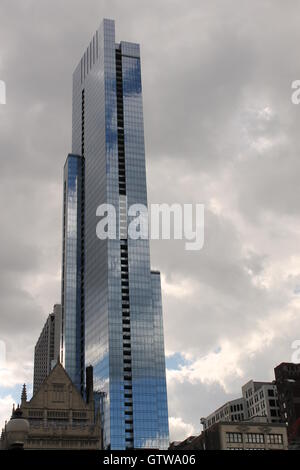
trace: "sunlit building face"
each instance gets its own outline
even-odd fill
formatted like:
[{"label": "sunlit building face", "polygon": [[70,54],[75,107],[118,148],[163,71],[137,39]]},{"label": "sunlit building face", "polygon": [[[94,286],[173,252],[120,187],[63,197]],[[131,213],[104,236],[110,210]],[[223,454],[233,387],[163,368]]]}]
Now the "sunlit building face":
[{"label": "sunlit building face", "polygon": [[[160,273],[151,271],[148,239],[133,240],[126,237],[126,230],[130,221],[126,209],[133,204],[147,205],[140,53],[139,44],[123,42],[116,44],[114,21],[104,20],[92,39],[73,75],[73,123],[72,154],[69,158],[68,172],[72,175],[65,178],[65,204],[64,225],[68,219],[71,225],[65,230],[63,270],[63,314],[65,329],[64,363],[73,380],[83,391],[84,365],[93,365],[95,396],[100,396],[104,420],[104,444],[106,448],[116,449],[145,448],[168,448],[169,438]],[[97,207],[103,203],[113,204],[117,215],[117,238],[100,240],[96,235]],[[68,336],[69,326],[73,330]]]}]

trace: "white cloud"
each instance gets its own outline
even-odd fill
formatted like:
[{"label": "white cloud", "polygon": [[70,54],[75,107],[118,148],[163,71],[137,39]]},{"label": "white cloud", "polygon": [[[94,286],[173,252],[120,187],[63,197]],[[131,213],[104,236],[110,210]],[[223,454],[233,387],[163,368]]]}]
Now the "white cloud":
[{"label": "white cloud", "polygon": [[189,436],[194,435],[195,431],[195,429],[193,425],[189,423],[184,422],[181,418],[177,417],[169,417],[170,440],[171,442],[175,441],[179,441],[184,439]]},{"label": "white cloud", "polygon": [[172,282],[168,282],[168,281],[164,275],[163,273],[161,276],[161,283],[162,289],[165,295],[177,298],[181,298],[181,299],[188,296],[192,296],[195,293],[193,283],[192,279],[185,279],[181,280],[177,283]]},{"label": "white cloud", "polygon": [[0,432],[5,423],[5,421],[9,421],[11,414],[13,405],[15,401],[11,395],[7,395],[3,397],[0,397]]},{"label": "white cloud", "polygon": [[29,383],[32,381],[33,373],[33,362],[27,361],[29,362],[23,360],[22,362],[6,362],[5,367],[0,369],[0,383],[2,387],[8,388],[12,388],[19,384]]}]

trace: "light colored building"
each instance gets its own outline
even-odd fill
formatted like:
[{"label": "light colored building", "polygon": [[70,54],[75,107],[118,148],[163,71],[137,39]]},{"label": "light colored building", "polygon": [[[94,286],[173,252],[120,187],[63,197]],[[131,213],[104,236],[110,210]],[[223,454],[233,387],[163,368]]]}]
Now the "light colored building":
[{"label": "light colored building", "polygon": [[242,397],[235,400],[229,401],[205,418],[201,418],[201,423],[203,426],[203,430],[206,430],[218,422],[231,422],[244,421],[267,422],[272,423],[281,422],[280,410],[278,400],[276,384],[271,382],[255,382],[252,380],[242,386]]},{"label": "light colored building", "polygon": [[280,410],[278,400],[277,388],[275,383],[269,382],[255,382],[251,380],[242,387],[242,393],[247,405],[247,411],[248,419],[252,419],[256,417],[266,417],[267,421],[271,423],[281,422]]},{"label": "light colored building", "polygon": [[[23,389],[20,408],[18,411],[23,419],[29,421],[29,431],[24,446],[25,450],[58,449],[96,450],[102,448],[102,439],[100,419],[100,412],[95,412],[95,408],[93,396],[93,386],[92,373],[87,373],[86,395],[88,401],[84,400],[60,363],[58,362],[37,392],[33,396],[31,400],[27,401],[25,386]],[[6,449],[9,441],[9,423],[3,428],[0,444],[0,448]]]},{"label": "light colored building", "polygon": [[201,423],[203,426],[203,430],[206,430],[215,424],[221,421],[226,421],[231,422],[238,421],[242,421],[247,418],[247,413],[246,402],[244,398],[240,398],[228,402],[222,406],[205,418],[201,418]]},{"label": "light colored building", "polygon": [[288,450],[287,428],[285,424],[281,423],[259,423],[251,421],[239,422],[219,422],[212,426],[197,437],[191,437],[180,443],[174,443],[170,445],[170,450]]},{"label": "light colored building", "polygon": [[[216,427],[211,429],[211,433],[215,433],[215,443],[219,442],[219,446],[215,446],[214,449],[221,450],[288,450],[287,430],[285,424],[277,423],[272,424],[268,423],[242,422],[244,423],[219,423]],[[210,450],[211,446],[206,438],[206,449]]]},{"label": "light colored building", "polygon": [[34,368],[33,391],[35,393],[48,375],[60,356],[61,328],[61,304],[54,304],[53,311],[48,317],[43,328],[35,347],[34,360]]}]

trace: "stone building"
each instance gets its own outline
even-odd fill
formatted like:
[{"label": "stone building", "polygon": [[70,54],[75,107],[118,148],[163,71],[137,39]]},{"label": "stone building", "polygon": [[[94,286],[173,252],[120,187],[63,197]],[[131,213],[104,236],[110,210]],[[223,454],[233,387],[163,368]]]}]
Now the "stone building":
[{"label": "stone building", "polygon": [[266,417],[268,422],[271,423],[282,422],[280,414],[280,411],[278,399],[278,394],[276,384],[273,382],[259,382],[251,380],[242,387],[242,393],[247,405],[248,418],[249,420],[258,417]]},{"label": "stone building", "polygon": [[227,421],[231,422],[240,421],[244,421],[247,417],[247,408],[245,399],[243,397],[227,402],[222,406],[205,418],[201,418],[201,423],[203,426],[203,431],[208,429],[215,424],[221,421]]},{"label": "stone building", "polygon": [[245,421],[240,423],[220,422],[215,424],[207,430],[202,432],[200,436],[192,436],[181,442],[172,443],[169,450],[288,450],[287,430],[285,423],[263,423],[251,421]]},{"label": "stone building", "polygon": [[[25,385],[22,393],[20,409],[23,418],[29,422],[29,432],[24,445],[24,449],[59,449],[94,450],[102,448],[102,439],[100,417],[100,412],[95,412],[95,408],[93,396],[93,383],[91,370],[88,370],[87,376],[86,393],[87,398],[85,402],[61,364],[57,363],[31,400],[27,401]],[[2,448],[6,448],[7,434],[7,424],[2,432],[1,440]]]}]

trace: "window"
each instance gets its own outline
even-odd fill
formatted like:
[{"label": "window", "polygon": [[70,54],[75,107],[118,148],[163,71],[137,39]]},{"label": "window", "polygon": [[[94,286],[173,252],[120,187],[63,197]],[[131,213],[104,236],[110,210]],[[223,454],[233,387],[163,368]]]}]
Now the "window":
[{"label": "window", "polygon": [[264,436],[263,434],[255,433],[247,433],[246,436],[246,442],[248,443],[252,443],[259,444],[264,443]]},{"label": "window", "polygon": [[283,444],[283,435],[281,434],[270,434],[267,436],[267,440],[268,444]]},{"label": "window", "polygon": [[252,451],[255,450],[253,451],[261,450],[265,450],[265,448],[261,447],[258,447],[254,448],[247,448],[246,450]]},{"label": "window", "polygon": [[268,396],[270,397],[274,397],[275,396],[274,391],[273,389],[268,389]]},{"label": "window", "polygon": [[229,443],[242,443],[242,434],[240,433],[226,433],[226,441]]},{"label": "window", "polygon": [[53,384],[53,402],[64,402],[65,396],[65,391],[64,393],[65,387],[65,385],[64,384],[56,383],[58,384]]},{"label": "window", "polygon": [[69,417],[69,415],[68,411],[60,411],[62,410],[52,411],[48,410],[47,413],[47,419],[49,420],[53,420],[68,421]]}]

